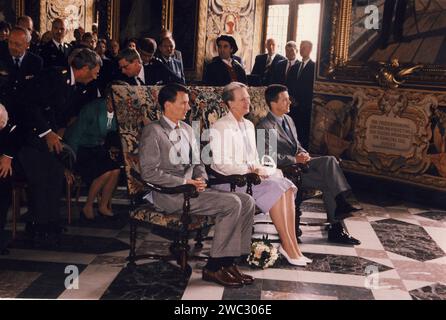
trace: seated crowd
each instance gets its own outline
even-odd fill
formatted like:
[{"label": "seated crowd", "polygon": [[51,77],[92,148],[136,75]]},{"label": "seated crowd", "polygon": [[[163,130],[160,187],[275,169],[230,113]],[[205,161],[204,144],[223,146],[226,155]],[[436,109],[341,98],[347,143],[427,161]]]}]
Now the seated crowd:
[{"label": "seated crowd", "polygon": [[[242,59],[236,56],[238,49],[235,39],[224,34],[216,39],[218,54],[205,68],[202,85],[224,86],[222,98],[229,112],[213,124],[211,132],[212,170],[224,175],[256,173],[262,181],[254,187],[250,196],[240,187],[231,193],[227,185],[208,187],[208,176],[202,162],[191,163],[189,154],[196,151],[191,127],[184,121],[189,110],[189,97],[181,54],[176,48],[172,33],[164,30],[157,42],[152,38],[133,39],[121,50],[117,41],[97,39],[97,29],[87,33],[81,28],[75,30],[75,42],[65,43],[66,27],[63,19],[54,19],[50,33],[40,39],[29,16],[19,17],[16,27],[0,24],[0,177],[0,234],[4,229],[8,210],[11,204],[12,179],[19,177],[27,182],[28,211],[25,235],[34,241],[58,240],[63,232],[59,211],[64,181],[75,172],[89,188],[87,200],[81,211],[81,218],[95,220],[94,200],[98,199],[98,215],[113,218],[112,195],[117,186],[122,166],[117,122],[110,93],[112,84],[123,84],[135,86],[162,85],[158,98],[162,113],[160,120],[149,123],[143,129],[139,152],[141,175],[146,182],[165,187],[193,184],[200,195],[190,201],[190,213],[215,217],[215,231],[209,260],[203,270],[203,278],[231,288],[253,283],[253,278],[240,272],[236,264],[250,253],[253,218],[256,207],[270,215],[281,240],[280,252],[290,264],[302,266],[312,262],[301,253],[296,234],[295,209],[296,184],[278,168],[299,164],[307,166],[302,175],[303,187],[322,189],[329,224],[328,241],[353,245],[361,243],[349,235],[342,225],[342,220],[358,209],[346,202],[351,190],[335,157],[312,156],[307,152],[309,131],[314,64],[309,57],[313,45],[305,40],[300,45],[302,61],[297,60],[297,44],[291,40],[286,46],[286,57],[277,54],[274,39],[266,40],[267,53],[256,58],[252,72],[248,77]],[[277,170],[264,166],[258,157],[255,125],[244,117],[249,113],[251,104],[247,85],[268,86],[264,95],[271,112],[257,125],[257,130],[267,130],[266,151],[275,139],[278,148],[271,155],[277,162]],[[153,193],[153,204],[167,213],[180,212],[183,202],[180,196]],[[71,150],[76,155],[75,166],[67,165],[63,155]],[[185,155],[186,161],[172,161],[172,148],[177,148],[173,154]],[[177,139],[174,145],[171,139],[172,131]],[[5,246],[0,236],[0,250]]]}]

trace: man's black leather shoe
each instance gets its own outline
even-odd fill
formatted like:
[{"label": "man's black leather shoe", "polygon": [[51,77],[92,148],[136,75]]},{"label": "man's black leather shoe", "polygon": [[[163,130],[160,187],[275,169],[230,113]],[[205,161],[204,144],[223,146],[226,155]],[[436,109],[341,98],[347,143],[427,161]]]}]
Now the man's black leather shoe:
[{"label": "man's black leather shoe", "polygon": [[328,241],[334,243],[344,244],[351,245],[360,245],[361,243],[359,240],[351,236],[341,225],[336,224],[331,226],[330,227],[328,233]]}]

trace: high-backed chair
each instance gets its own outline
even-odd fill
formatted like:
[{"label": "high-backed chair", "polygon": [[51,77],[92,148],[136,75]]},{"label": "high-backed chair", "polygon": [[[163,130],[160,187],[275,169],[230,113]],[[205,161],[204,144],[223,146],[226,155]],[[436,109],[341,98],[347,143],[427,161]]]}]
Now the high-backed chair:
[{"label": "high-backed chair", "polygon": [[[190,215],[189,211],[191,198],[199,196],[192,185],[184,185],[173,188],[165,188],[147,183],[141,179],[138,159],[139,141],[143,126],[160,118],[161,112],[157,102],[157,98],[160,87],[140,87],[139,86],[113,86],[112,97],[118,122],[119,132],[121,138],[128,192],[131,200],[130,219],[130,252],[128,258],[129,266],[135,266],[136,261],[143,258],[168,259],[174,258],[186,275],[192,272],[188,264],[189,254],[188,240],[190,235],[195,235],[195,248],[199,250],[202,246],[203,232],[213,224],[213,220],[205,216]],[[203,87],[193,87],[191,91],[191,111],[186,122],[198,121],[200,129],[209,128],[210,122],[217,119],[227,112],[221,101],[221,88]],[[161,229],[164,235],[173,241],[170,247],[171,255],[167,256],[152,254],[136,254],[136,235],[138,226]],[[144,200],[150,191],[172,194],[184,194],[183,210],[182,214],[166,214],[155,209],[153,205]],[[232,191],[237,186],[241,187],[247,184],[247,177],[242,175],[225,176],[211,173],[209,185],[226,183],[230,184]]]}]

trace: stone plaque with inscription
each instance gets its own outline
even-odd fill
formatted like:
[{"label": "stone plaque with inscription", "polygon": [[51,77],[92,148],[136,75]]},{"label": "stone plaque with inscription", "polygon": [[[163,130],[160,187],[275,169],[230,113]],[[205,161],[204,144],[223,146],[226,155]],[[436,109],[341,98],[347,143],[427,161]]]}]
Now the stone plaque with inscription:
[{"label": "stone plaque with inscription", "polygon": [[430,127],[431,106],[436,103],[432,97],[426,97],[422,100],[400,91],[383,91],[379,97],[366,95],[364,91],[358,91],[353,98],[358,112],[352,156],[357,162],[363,165],[372,166],[381,171],[422,174],[428,169],[430,162],[427,152],[432,134]]}]

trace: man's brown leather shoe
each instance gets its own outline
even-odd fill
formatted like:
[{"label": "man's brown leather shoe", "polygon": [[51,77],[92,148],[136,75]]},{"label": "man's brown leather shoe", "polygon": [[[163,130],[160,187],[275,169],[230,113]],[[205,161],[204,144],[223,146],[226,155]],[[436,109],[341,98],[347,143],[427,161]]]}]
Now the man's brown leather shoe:
[{"label": "man's brown leather shoe", "polygon": [[215,282],[216,283],[222,285],[226,287],[237,288],[243,287],[243,282],[235,277],[224,268],[220,268],[219,270],[214,272],[209,270],[205,268],[203,268],[202,279],[205,281]]},{"label": "man's brown leather shoe", "polygon": [[248,285],[254,283],[254,279],[252,276],[245,274],[242,273],[235,264],[234,264],[229,267],[224,268],[232,275],[243,282],[243,284]]}]

